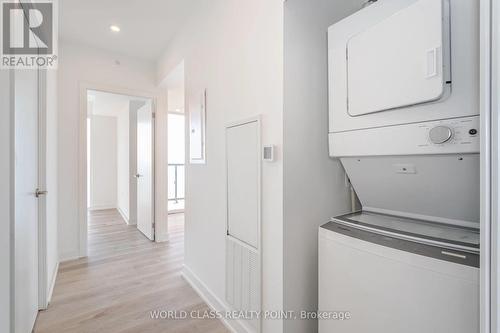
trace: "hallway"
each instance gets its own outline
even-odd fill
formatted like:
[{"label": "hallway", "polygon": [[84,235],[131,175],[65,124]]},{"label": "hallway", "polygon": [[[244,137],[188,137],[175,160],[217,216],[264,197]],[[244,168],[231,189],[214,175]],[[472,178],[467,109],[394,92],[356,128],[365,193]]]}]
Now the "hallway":
[{"label": "hallway", "polygon": [[77,260],[61,263],[52,300],[47,311],[40,312],[34,331],[38,333],[64,333],[68,332],[83,333],[102,332],[106,333],[117,332],[227,332],[221,321],[216,320],[203,320],[185,319],[179,320],[151,319],[150,311],[165,310],[203,311],[210,309],[181,276],[183,261],[183,228],[172,228],[169,243],[153,243],[148,240],[133,226],[128,226],[116,210],[93,211],[89,215],[89,257]]}]

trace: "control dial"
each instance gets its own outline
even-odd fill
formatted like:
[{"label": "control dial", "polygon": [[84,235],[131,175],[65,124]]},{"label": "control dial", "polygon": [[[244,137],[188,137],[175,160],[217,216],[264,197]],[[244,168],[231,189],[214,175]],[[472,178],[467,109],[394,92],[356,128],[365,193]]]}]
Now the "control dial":
[{"label": "control dial", "polygon": [[432,143],[436,144],[440,144],[444,143],[448,141],[452,138],[453,134],[453,133],[452,129],[446,126],[436,126],[429,131],[429,137]]}]

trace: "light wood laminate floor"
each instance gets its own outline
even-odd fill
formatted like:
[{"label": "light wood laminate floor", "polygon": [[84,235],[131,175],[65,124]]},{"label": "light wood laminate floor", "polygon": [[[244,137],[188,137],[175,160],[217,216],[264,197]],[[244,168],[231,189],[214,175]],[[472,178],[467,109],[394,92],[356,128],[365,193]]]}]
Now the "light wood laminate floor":
[{"label": "light wood laminate floor", "polygon": [[[183,310],[188,312],[210,310],[204,302],[181,276],[181,270],[183,262],[183,223],[176,223],[170,227],[170,241],[166,243],[154,243],[149,241],[133,226],[127,226],[116,209],[91,212],[89,218],[89,257],[63,263],[60,266],[52,300],[47,311],[40,312],[36,323],[34,333],[112,333],[116,332],[133,333],[196,333],[229,332],[219,320],[184,319],[151,319],[150,310]],[[176,216],[177,222],[183,216]]]}]

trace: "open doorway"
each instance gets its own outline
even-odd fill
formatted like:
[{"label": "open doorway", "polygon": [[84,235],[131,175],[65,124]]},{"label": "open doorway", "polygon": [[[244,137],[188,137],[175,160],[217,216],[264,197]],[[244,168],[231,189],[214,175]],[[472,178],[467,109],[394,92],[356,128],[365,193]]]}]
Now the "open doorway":
[{"label": "open doorway", "polygon": [[121,228],[125,225],[136,228],[150,240],[154,240],[154,175],[153,162],[154,150],[153,140],[154,134],[152,100],[144,98],[93,90],[87,90],[87,182],[88,236],[89,250],[101,251],[103,247],[110,246],[102,240],[103,230],[112,231],[114,227]]},{"label": "open doorway", "polygon": [[182,229],[184,224],[185,194],[185,129],[186,124],[185,113],[184,68],[183,62],[172,71],[167,80],[168,104],[168,202],[169,224],[169,232]]},{"label": "open doorway", "polygon": [[168,191],[168,208],[169,214],[184,213],[185,197],[185,132],[184,128],[185,124],[185,117],[183,113],[170,112],[168,115]]}]

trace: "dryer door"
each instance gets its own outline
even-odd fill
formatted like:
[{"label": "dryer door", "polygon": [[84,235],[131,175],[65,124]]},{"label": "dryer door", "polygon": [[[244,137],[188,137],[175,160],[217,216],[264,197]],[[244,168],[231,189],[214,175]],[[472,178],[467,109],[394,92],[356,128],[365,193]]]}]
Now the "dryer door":
[{"label": "dryer door", "polygon": [[347,84],[348,96],[347,107],[349,115],[355,116],[403,107],[437,100],[441,98],[445,92],[445,85],[449,78],[449,67],[446,60],[449,55],[449,43],[443,41],[449,40],[448,33],[449,25],[446,21],[445,9],[442,1],[430,0],[420,0],[406,8],[388,17],[382,21],[356,34],[349,39],[346,46],[347,56]]}]

